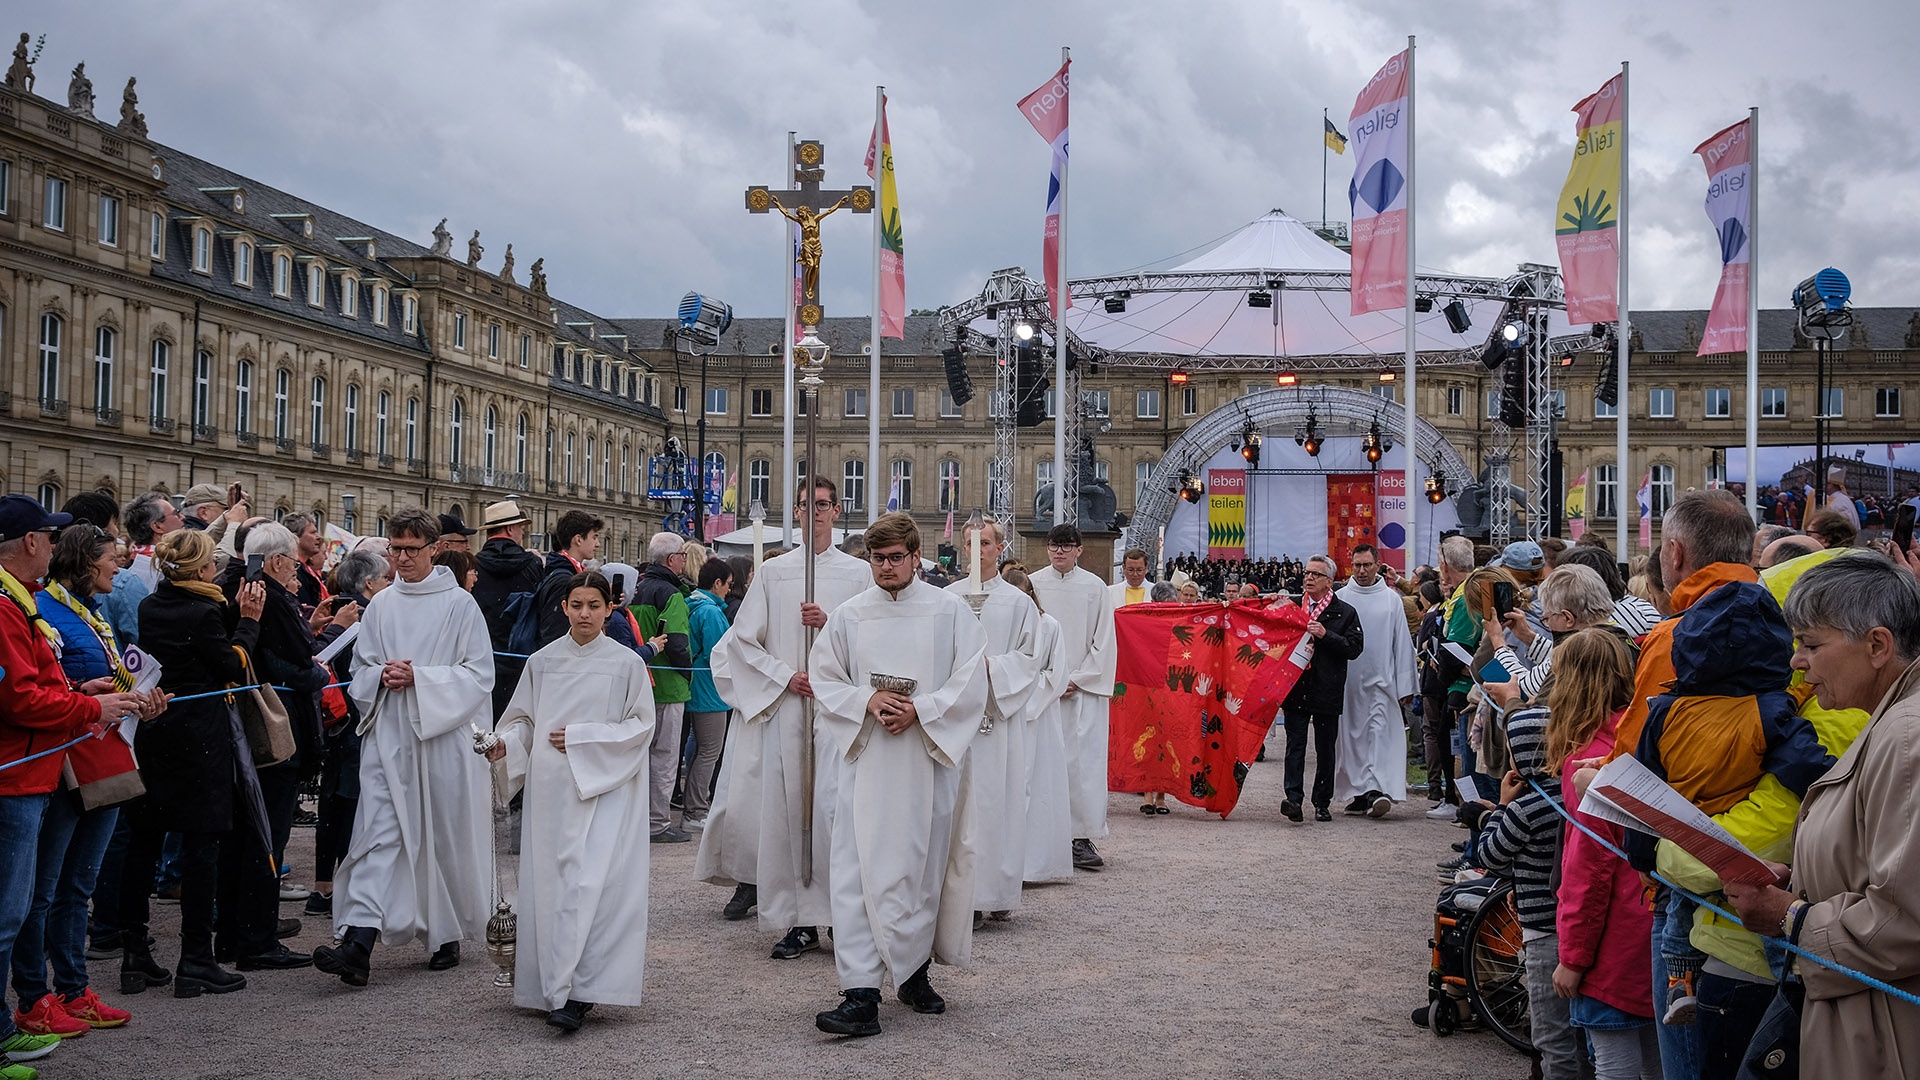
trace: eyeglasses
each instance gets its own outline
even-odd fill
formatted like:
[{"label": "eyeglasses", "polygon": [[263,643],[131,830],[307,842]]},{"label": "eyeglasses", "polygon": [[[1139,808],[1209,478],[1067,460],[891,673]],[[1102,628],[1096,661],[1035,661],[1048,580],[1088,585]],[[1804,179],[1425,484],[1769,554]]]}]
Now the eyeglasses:
[{"label": "eyeglasses", "polygon": [[1046,549],[1050,552],[1068,552],[1080,550],[1083,545],[1069,544],[1048,544]]},{"label": "eyeglasses", "polygon": [[1330,575],[1322,571],[1305,570],[1302,577],[1314,577],[1330,579]]},{"label": "eyeglasses", "polygon": [[816,500],[811,503],[811,509],[817,512],[821,512],[834,510],[838,508],[840,503],[828,500]]},{"label": "eyeglasses", "polygon": [[908,562],[914,555],[910,552],[903,552],[888,554],[872,553],[871,551],[868,555],[868,560],[875,565],[890,566],[896,566]]},{"label": "eyeglasses", "polygon": [[389,543],[388,548],[389,553],[396,557],[414,557],[434,546],[429,544],[415,545],[405,545]]}]

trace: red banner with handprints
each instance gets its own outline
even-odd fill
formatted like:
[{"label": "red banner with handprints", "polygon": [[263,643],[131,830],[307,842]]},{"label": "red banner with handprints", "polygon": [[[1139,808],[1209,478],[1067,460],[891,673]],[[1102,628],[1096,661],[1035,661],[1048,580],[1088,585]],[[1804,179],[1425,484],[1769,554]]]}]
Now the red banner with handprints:
[{"label": "red banner with handprints", "polygon": [[1116,792],[1167,792],[1182,801],[1225,817],[1236,805],[1249,763],[1254,759],[1281,702],[1304,669],[1306,612],[1291,603],[1269,609],[1262,600],[1234,604],[1132,604],[1115,611],[1117,658],[1115,689],[1110,708],[1109,788]]}]

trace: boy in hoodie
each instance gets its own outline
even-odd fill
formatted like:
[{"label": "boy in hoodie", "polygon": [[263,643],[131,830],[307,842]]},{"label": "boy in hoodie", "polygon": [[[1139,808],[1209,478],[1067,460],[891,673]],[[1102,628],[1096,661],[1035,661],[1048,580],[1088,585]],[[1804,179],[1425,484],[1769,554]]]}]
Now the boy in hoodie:
[{"label": "boy in hoodie", "polygon": [[[1640,762],[1709,816],[1720,813],[1743,801],[1769,773],[1798,797],[1834,763],[1788,691],[1793,637],[1771,592],[1760,584],[1734,582],[1718,588],[1686,610],[1672,633],[1672,656],[1676,678],[1668,691],[1653,699],[1635,753]],[[1663,1023],[1684,1026],[1694,1022],[1696,982],[1706,956],[1689,942],[1697,908],[1675,891],[1670,898],[1662,954],[1669,974]],[[1627,848],[1636,870],[1654,870],[1657,838],[1630,831]]]}]

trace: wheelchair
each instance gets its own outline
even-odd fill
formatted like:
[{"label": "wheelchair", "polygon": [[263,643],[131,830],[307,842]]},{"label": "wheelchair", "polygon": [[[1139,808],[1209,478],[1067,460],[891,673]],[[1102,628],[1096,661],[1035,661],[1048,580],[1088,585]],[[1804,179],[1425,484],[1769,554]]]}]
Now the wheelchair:
[{"label": "wheelchair", "polygon": [[1464,999],[1481,1025],[1524,1054],[1532,1052],[1522,949],[1522,931],[1515,909],[1513,884],[1509,880],[1486,877],[1446,886],[1436,904],[1429,987],[1429,1026],[1436,1036],[1447,1037],[1462,1029],[1455,1002]]}]

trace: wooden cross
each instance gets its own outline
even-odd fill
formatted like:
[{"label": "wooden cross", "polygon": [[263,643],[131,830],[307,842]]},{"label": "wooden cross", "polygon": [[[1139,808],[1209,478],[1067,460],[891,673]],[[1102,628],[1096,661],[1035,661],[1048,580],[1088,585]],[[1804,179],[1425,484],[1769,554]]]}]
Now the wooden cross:
[{"label": "wooden cross", "polygon": [[782,191],[758,184],[747,189],[745,196],[746,209],[757,215],[775,211],[800,227],[801,243],[795,259],[801,281],[801,296],[795,317],[801,326],[818,326],[825,315],[818,296],[820,262],[823,251],[820,235],[820,221],[844,206],[859,214],[871,213],[874,200],[871,186],[862,185],[843,190],[826,190],[821,187],[824,177],[824,144],[816,140],[807,140],[795,144],[793,166],[795,187]]}]

